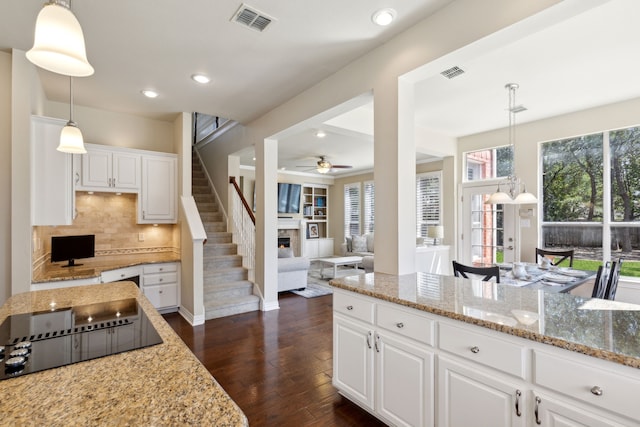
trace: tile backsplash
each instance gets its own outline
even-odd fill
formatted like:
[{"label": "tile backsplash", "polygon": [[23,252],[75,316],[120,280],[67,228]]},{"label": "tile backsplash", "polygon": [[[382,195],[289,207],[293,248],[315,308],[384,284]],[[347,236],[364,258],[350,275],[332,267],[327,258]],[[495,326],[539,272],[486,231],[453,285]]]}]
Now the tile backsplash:
[{"label": "tile backsplash", "polygon": [[51,236],[57,236],[95,234],[95,246],[96,256],[129,253],[172,252],[179,252],[179,229],[177,225],[171,224],[160,224],[156,226],[149,224],[136,224],[136,212],[137,194],[123,193],[119,195],[112,193],[100,193],[76,192],[76,204],[77,216],[71,226],[33,226],[32,237],[33,254],[32,259],[34,270],[39,266],[48,261],[51,247]]}]

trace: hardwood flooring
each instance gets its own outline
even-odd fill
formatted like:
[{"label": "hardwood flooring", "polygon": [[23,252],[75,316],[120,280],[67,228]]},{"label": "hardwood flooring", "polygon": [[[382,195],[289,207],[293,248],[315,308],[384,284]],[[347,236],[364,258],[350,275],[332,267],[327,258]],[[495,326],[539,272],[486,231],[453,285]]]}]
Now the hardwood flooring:
[{"label": "hardwood flooring", "polygon": [[339,395],[331,383],[332,373],[332,295],[307,299],[285,291],[279,298],[280,309],[267,312],[254,312],[206,321],[204,325],[193,327],[176,313],[164,315],[166,320],[238,405],[247,416],[250,426],[385,426],[381,422],[348,400]]}]

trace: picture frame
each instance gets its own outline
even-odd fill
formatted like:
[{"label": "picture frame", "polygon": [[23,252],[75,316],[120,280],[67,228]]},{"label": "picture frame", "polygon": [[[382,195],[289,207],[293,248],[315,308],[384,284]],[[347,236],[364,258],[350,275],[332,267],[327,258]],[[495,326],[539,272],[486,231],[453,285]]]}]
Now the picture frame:
[{"label": "picture frame", "polygon": [[319,238],[319,228],[317,223],[307,223],[307,238],[310,239],[315,239]]}]

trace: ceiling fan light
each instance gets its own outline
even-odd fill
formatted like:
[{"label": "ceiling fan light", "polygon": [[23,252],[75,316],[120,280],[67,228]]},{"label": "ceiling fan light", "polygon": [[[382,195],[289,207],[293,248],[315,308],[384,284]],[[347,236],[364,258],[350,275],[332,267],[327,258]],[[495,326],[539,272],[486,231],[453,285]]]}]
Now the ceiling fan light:
[{"label": "ceiling fan light", "polygon": [[60,141],[57,150],[62,152],[76,154],[84,154],[87,152],[84,146],[82,133],[75,123],[70,120],[65,127],[61,130]]},{"label": "ceiling fan light", "polygon": [[33,48],[26,52],[26,56],[30,62],[44,69],[60,74],[77,77],[85,77],[94,74],[94,69],[88,61],[86,55],[85,43],[82,29],[77,19],[69,8],[54,2],[50,2],[45,4],[39,13],[36,22]]},{"label": "ceiling fan light", "polygon": [[324,160],[322,160],[318,162],[317,167],[316,169],[318,173],[324,174],[328,173],[332,168],[332,164]]}]

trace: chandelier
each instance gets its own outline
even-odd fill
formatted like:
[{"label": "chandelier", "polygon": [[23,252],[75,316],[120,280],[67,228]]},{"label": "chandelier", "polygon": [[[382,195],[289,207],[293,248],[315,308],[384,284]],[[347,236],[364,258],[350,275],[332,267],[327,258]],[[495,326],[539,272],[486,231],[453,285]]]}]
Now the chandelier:
[{"label": "chandelier", "polygon": [[[490,204],[530,204],[537,203],[537,198],[532,194],[526,191],[526,186],[515,173],[515,114],[523,110],[523,106],[516,106],[515,101],[515,92],[520,86],[515,83],[509,83],[504,86],[508,90],[509,96],[508,112],[509,116],[509,142],[511,149],[510,175],[498,184],[497,191],[490,196],[485,203]],[[504,185],[506,191],[501,190]]]}]

